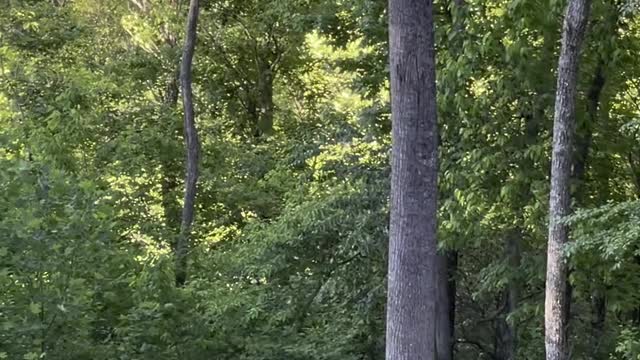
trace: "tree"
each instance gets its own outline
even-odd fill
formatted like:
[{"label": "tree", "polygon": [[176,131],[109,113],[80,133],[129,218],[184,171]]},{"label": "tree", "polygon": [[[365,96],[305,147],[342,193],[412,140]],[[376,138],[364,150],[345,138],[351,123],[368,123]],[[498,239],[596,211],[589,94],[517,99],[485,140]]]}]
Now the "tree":
[{"label": "tree", "polygon": [[579,58],[581,45],[585,34],[591,0],[571,0],[568,5],[563,26],[562,43],[558,67],[553,134],[553,149],[551,167],[551,182],[549,212],[549,237],[548,242],[545,304],[545,343],[547,360],[560,360],[569,359],[568,329],[571,298],[568,280],[568,268],[564,255],[564,246],[568,241],[569,227],[561,221],[570,214],[571,206],[570,185],[576,110],[576,100]]},{"label": "tree", "polygon": [[391,205],[389,251],[386,353],[389,360],[412,359],[434,359],[436,354],[435,323],[436,287],[436,234],[438,137],[436,107],[434,26],[432,1],[410,0],[392,0],[389,5],[392,131]]},{"label": "tree", "polygon": [[193,101],[192,80],[192,66],[196,40],[197,24],[199,12],[199,0],[191,0],[187,22],[184,47],[182,59],[180,76],[183,95],[184,117],[184,133],[186,148],[186,168],[184,200],[180,233],[176,247],[176,284],[180,286],[185,284],[187,273],[187,253],[189,245],[189,239],[195,211],[195,200],[197,188],[198,168],[200,145],[195,122],[195,114]]}]

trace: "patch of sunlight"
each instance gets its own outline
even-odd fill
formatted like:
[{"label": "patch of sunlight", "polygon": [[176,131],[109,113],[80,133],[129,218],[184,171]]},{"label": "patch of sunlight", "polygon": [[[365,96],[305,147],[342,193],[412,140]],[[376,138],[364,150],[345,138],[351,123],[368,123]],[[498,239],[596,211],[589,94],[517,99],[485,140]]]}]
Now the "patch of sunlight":
[{"label": "patch of sunlight", "polygon": [[503,17],[506,13],[506,8],[503,6],[497,6],[488,10],[487,13],[490,17],[497,18]]},{"label": "patch of sunlight", "polygon": [[478,79],[472,79],[470,86],[470,90],[471,92],[476,98],[481,97],[489,92],[489,79],[485,78],[482,78]]},{"label": "patch of sunlight", "polygon": [[327,38],[321,35],[318,31],[310,32],[306,37],[306,44],[309,50],[310,55],[315,59],[342,60],[355,59],[361,56],[372,53],[374,50],[374,46],[364,46],[362,37],[348,43],[345,47],[336,47],[329,44]]},{"label": "patch of sunlight", "polygon": [[515,43],[515,41],[509,34],[505,34],[505,35],[502,39],[502,44],[506,47],[504,48],[508,48],[511,46]]},{"label": "patch of sunlight", "polygon": [[373,101],[369,100],[363,99],[360,95],[349,88],[345,88],[337,94],[333,103],[335,109],[339,112],[347,114],[352,114],[356,113],[369,106],[373,105]]},{"label": "patch of sunlight", "polygon": [[152,101],[152,102],[157,100],[157,96],[154,94],[153,90],[146,90],[148,91],[144,91],[143,95],[144,99],[149,100],[147,101]]},{"label": "patch of sunlight", "polygon": [[[134,177],[120,174],[117,176],[109,176],[105,178],[111,188],[128,196],[125,197],[132,199],[143,196],[148,199],[152,200],[152,202],[145,201],[146,209],[147,214],[157,218],[161,217],[163,213],[160,203],[161,198],[159,181],[145,174]],[[147,189],[143,193],[142,189]]]},{"label": "patch of sunlight", "polygon": [[[3,93],[0,93],[0,121],[8,120],[13,117],[14,113],[12,110],[11,102],[9,100]],[[1,122],[0,125],[4,125]]]},{"label": "patch of sunlight", "polygon": [[536,48],[542,47],[544,44],[544,36],[541,35],[531,39],[530,42],[531,45]]},{"label": "patch of sunlight", "polygon": [[156,32],[155,28],[146,22],[144,18],[134,15],[126,15],[121,20],[121,24],[123,28],[131,37],[134,43],[141,48],[146,51],[153,54],[159,54],[159,47],[155,44],[156,38]]},{"label": "patch of sunlight", "polygon": [[138,231],[132,231],[128,236],[130,243],[135,245],[139,247],[142,251],[142,253],[136,256],[135,260],[141,264],[146,263],[151,259],[170,254],[171,251],[169,246],[148,235],[142,233]]},{"label": "patch of sunlight", "polygon": [[[209,234],[205,236],[204,241],[205,244],[212,244],[217,243],[224,240],[234,238],[240,234],[240,228],[236,225],[232,225],[228,226],[223,226],[214,228]],[[209,252],[211,250],[209,247],[205,247],[205,252]]]}]

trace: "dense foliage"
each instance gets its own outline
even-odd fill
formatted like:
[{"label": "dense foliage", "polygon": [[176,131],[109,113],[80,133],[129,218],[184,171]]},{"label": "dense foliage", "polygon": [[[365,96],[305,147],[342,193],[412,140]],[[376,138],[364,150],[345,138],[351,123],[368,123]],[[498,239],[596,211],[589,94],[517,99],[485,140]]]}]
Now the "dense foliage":
[{"label": "dense foliage", "polygon": [[[180,226],[184,172],[182,114],[177,77],[187,8],[184,0],[0,0],[0,303],[0,359],[309,359],[330,360],[383,359],[390,136],[386,4],[379,0],[202,0],[194,69],[194,91],[201,144],[200,176],[186,286],[175,287],[173,251]],[[501,359],[502,334],[507,326],[516,330],[517,359],[543,359],[544,276],[555,74],[564,1],[471,0],[436,2],[437,79],[441,140],[439,234],[442,250],[456,257],[456,359]],[[575,214],[566,220],[572,229],[572,241],[566,251],[574,297],[571,312],[572,355],[577,358],[640,360],[640,61],[640,6],[632,1],[594,0],[579,76],[577,140],[573,170]],[[517,294],[517,306],[505,306],[507,294]]]}]

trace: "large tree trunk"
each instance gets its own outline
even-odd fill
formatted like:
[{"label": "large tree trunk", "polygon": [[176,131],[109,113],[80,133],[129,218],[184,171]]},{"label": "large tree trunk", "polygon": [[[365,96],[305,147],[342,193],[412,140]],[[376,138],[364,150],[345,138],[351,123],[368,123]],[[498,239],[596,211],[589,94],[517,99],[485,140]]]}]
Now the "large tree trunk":
[{"label": "large tree trunk", "polygon": [[569,320],[570,294],[568,280],[568,268],[563,255],[563,249],[568,240],[568,227],[560,221],[570,213],[570,186],[573,137],[575,129],[575,108],[577,87],[578,63],[582,41],[585,33],[590,5],[590,0],[569,0],[563,27],[561,52],[559,60],[553,132],[553,148],[551,168],[551,180],[549,218],[549,238],[548,243],[545,305],[545,340],[547,360],[564,360],[569,358],[568,330]]},{"label": "large tree trunk", "polygon": [[191,229],[194,217],[196,189],[198,174],[199,150],[200,146],[195,121],[192,86],[192,66],[196,40],[197,21],[199,13],[199,0],[191,0],[187,22],[185,40],[181,66],[181,83],[183,96],[184,116],[184,134],[186,146],[186,163],[185,190],[180,235],[177,241],[175,274],[177,287],[185,284],[187,276],[187,254],[190,241]]},{"label": "large tree trunk", "polygon": [[436,110],[434,30],[433,25],[432,0],[391,0],[389,5],[390,37],[391,99],[393,124],[392,174],[391,181],[391,209],[388,284],[386,356],[388,360],[433,360],[436,355],[435,325],[436,285],[436,256],[437,156],[438,144]]}]

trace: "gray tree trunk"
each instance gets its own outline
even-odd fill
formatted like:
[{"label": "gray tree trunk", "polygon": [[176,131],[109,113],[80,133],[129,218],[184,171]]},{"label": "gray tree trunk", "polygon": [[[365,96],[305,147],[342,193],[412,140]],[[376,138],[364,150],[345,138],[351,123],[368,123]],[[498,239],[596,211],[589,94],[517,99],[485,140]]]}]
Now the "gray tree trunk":
[{"label": "gray tree trunk", "polygon": [[438,141],[436,109],[434,29],[433,24],[432,0],[391,0],[389,4],[390,39],[391,98],[393,125],[392,175],[391,180],[391,209],[388,284],[386,348],[386,360],[434,360],[436,355],[435,323],[436,287],[436,258],[437,160]]},{"label": "gray tree trunk", "polygon": [[549,218],[549,238],[548,242],[545,305],[545,343],[547,360],[565,360],[569,358],[568,330],[569,318],[570,294],[568,283],[568,268],[563,255],[563,249],[568,240],[568,227],[559,220],[570,214],[570,186],[573,140],[575,129],[575,112],[579,55],[586,28],[590,5],[590,0],[570,0],[564,20],[560,58],[559,59],[554,119]]},{"label": "gray tree trunk", "polygon": [[175,272],[177,287],[185,284],[187,276],[187,254],[190,241],[191,229],[194,217],[196,190],[198,174],[199,150],[200,146],[195,121],[192,86],[192,65],[195,48],[197,23],[199,12],[199,0],[191,0],[187,22],[184,48],[181,65],[181,72],[180,76],[183,96],[184,116],[184,135],[186,146],[186,168],[184,201],[180,233],[176,248],[176,261]]}]

